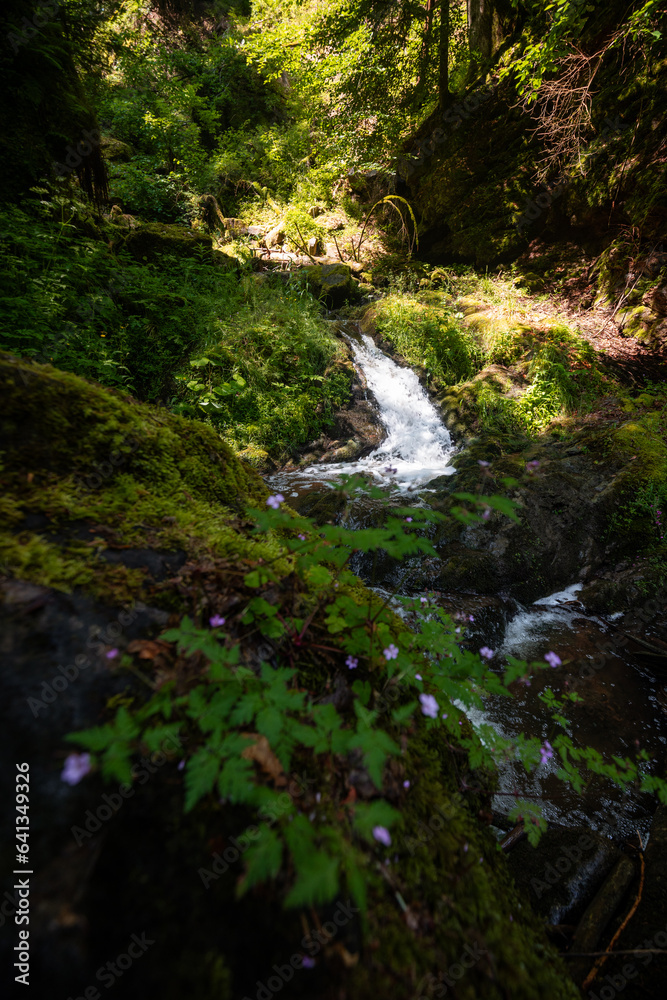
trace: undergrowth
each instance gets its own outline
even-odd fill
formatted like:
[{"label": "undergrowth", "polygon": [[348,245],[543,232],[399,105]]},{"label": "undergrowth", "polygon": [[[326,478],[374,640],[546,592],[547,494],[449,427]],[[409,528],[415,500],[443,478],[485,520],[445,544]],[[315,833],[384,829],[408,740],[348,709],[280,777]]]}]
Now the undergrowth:
[{"label": "undergrowth", "polygon": [[[611,386],[611,379],[601,370],[595,350],[584,340],[561,323],[546,327],[529,327],[521,322],[489,319],[480,330],[466,326],[456,300],[443,293],[441,297],[432,292],[421,294],[389,294],[376,308],[377,329],[409,363],[422,367],[433,389],[459,387],[460,405],[479,431],[538,434],[546,430],[555,418],[574,412],[588,413]],[[452,276],[446,285],[458,292],[475,286],[469,277]],[[474,378],[490,365],[501,366],[507,371],[495,371],[480,379]],[[475,279],[478,287],[491,279]]]},{"label": "undergrowth", "polygon": [[54,196],[44,189],[21,207],[6,207],[0,213],[3,235],[0,241],[0,345],[14,354],[53,365],[150,402],[160,402],[185,415],[210,420],[231,444],[242,449],[251,444],[277,455],[318,436],[349,393],[350,375],[341,363],[345,356],[311,295],[303,287],[286,287],[278,280],[258,283],[249,272],[241,279],[211,264],[210,254],[202,254],[201,260],[164,254],[141,262],[110,246],[98,225],[80,201]]}]

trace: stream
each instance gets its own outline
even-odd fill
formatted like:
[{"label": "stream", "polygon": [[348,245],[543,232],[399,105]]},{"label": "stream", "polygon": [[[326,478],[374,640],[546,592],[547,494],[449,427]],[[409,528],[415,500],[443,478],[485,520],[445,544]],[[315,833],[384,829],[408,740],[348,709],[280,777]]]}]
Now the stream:
[{"label": "stream", "polygon": [[[667,742],[667,718],[661,686],[651,671],[619,645],[614,645],[618,633],[613,616],[602,617],[589,614],[577,597],[581,584],[574,584],[561,592],[546,595],[527,607],[507,598],[458,593],[441,594],[439,601],[450,614],[475,614],[462,643],[469,648],[493,647],[495,663],[501,663],[507,655],[543,662],[545,653],[553,650],[563,662],[560,667],[544,669],[528,685],[514,684],[512,698],[488,698],[484,711],[467,711],[472,724],[490,723],[501,735],[514,737],[521,732],[547,740],[557,735],[548,710],[538,695],[548,686],[558,695],[576,689],[583,701],[568,708],[572,738],[599,751],[610,762],[613,755],[633,757],[641,747],[653,758],[664,759]],[[330,482],[342,473],[371,475],[379,485],[392,486],[405,503],[428,506],[431,480],[455,473],[455,447],[439,413],[411,368],[399,366],[365,335],[348,338],[360,379],[376,405],[387,436],[369,455],[354,462],[324,463],[267,477],[268,483],[298,508],[303,495],[332,489]],[[527,775],[521,764],[501,764],[494,814],[500,827],[518,795],[540,803],[549,822],[558,826],[591,828],[618,838],[649,831],[652,809],[645,797],[594,777],[580,795],[556,777],[556,764],[552,758]],[[364,507],[355,502],[349,524],[364,525]],[[362,567],[354,566],[355,571],[368,581]],[[388,595],[389,591],[377,586],[378,592]],[[607,653],[599,653],[604,642]]]}]

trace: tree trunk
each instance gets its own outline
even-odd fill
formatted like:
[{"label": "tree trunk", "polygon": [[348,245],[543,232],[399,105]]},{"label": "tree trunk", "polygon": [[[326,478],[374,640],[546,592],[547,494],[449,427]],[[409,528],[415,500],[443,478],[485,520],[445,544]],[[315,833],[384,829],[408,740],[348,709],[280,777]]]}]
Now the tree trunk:
[{"label": "tree trunk", "polygon": [[448,65],[450,22],[449,0],[440,0],[440,18],[441,16],[439,51],[439,82],[438,89],[440,110],[445,110],[449,105],[451,98],[449,87],[449,69]]},{"label": "tree trunk", "polygon": [[483,60],[491,57],[493,45],[492,36],[494,8],[493,0],[467,0],[468,28],[468,39],[471,56],[481,56]]},{"label": "tree trunk", "polygon": [[493,57],[500,47],[505,37],[501,17],[506,20],[511,13],[511,6],[504,0],[467,0],[468,40],[471,60],[468,80],[473,79],[477,74],[482,64]]},{"label": "tree trunk", "polygon": [[415,88],[415,97],[420,104],[426,80],[427,65],[431,40],[432,29],[435,0],[427,0],[425,21],[418,66],[418,75]]}]

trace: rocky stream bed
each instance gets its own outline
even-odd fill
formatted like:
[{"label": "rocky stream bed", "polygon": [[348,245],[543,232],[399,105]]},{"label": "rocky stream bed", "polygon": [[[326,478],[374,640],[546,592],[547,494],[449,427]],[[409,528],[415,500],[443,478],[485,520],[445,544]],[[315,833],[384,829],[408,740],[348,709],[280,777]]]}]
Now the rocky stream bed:
[{"label": "rocky stream bed", "polygon": [[[570,709],[571,733],[609,760],[647,750],[656,774],[664,774],[667,743],[667,597],[665,589],[642,601],[642,567],[632,556],[633,539],[607,528],[618,496],[638,457],[610,453],[599,433],[583,425],[572,443],[547,440],[514,455],[498,457],[496,441],[468,432],[451,396],[426,392],[402,359],[365,324],[361,323],[340,324],[339,332],[350,344],[357,374],[349,410],[339,413],[333,439],[321,439],[307,448],[298,466],[291,464],[266,478],[271,489],[280,489],[294,509],[325,521],[345,518],[361,528],[378,522],[380,506],[367,498],[345,503],[334,489],[339,474],[358,474],[393,491],[392,500],[448,511],[453,491],[501,489],[502,474],[520,477],[512,493],[522,515],[518,525],[493,512],[485,523],[462,528],[458,523],[438,537],[439,559],[408,561],[409,571],[390,560],[357,559],[354,570],[384,597],[430,592],[454,619],[468,622],[463,644],[468,648],[492,647],[499,662],[508,654],[534,661],[555,650],[562,664],[527,683],[515,682],[512,699],[489,698],[484,713],[471,713],[473,723],[489,722],[502,735],[554,736],[551,712],[539,698],[546,686],[558,694],[576,691],[582,700]],[[616,946],[622,952],[607,962],[597,981],[605,997],[627,986],[626,997],[658,996],[665,966],[660,942],[641,937],[665,922],[667,808],[644,795],[621,791],[606,781],[594,779],[578,794],[558,780],[549,761],[529,776],[518,763],[501,765],[492,823],[516,881],[568,961],[575,982],[582,982],[639,895],[638,909]],[[550,825],[536,849],[506,815],[517,796],[540,804]],[[642,956],[628,953],[643,946]]]}]

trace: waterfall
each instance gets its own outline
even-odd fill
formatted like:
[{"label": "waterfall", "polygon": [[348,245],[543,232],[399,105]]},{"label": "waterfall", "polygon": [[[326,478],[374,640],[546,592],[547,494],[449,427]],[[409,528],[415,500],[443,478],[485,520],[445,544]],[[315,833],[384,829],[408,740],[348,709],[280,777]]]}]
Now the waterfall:
[{"label": "waterfall", "polygon": [[370,474],[381,483],[393,483],[402,492],[409,492],[440,476],[453,474],[455,470],[451,463],[454,446],[438,412],[411,368],[399,366],[375,345],[371,337],[362,334],[359,339],[350,339],[355,362],[378,406],[380,418],[387,432],[386,440],[371,453],[358,461],[320,464],[290,474],[291,483],[297,478],[322,480],[341,474]]}]

